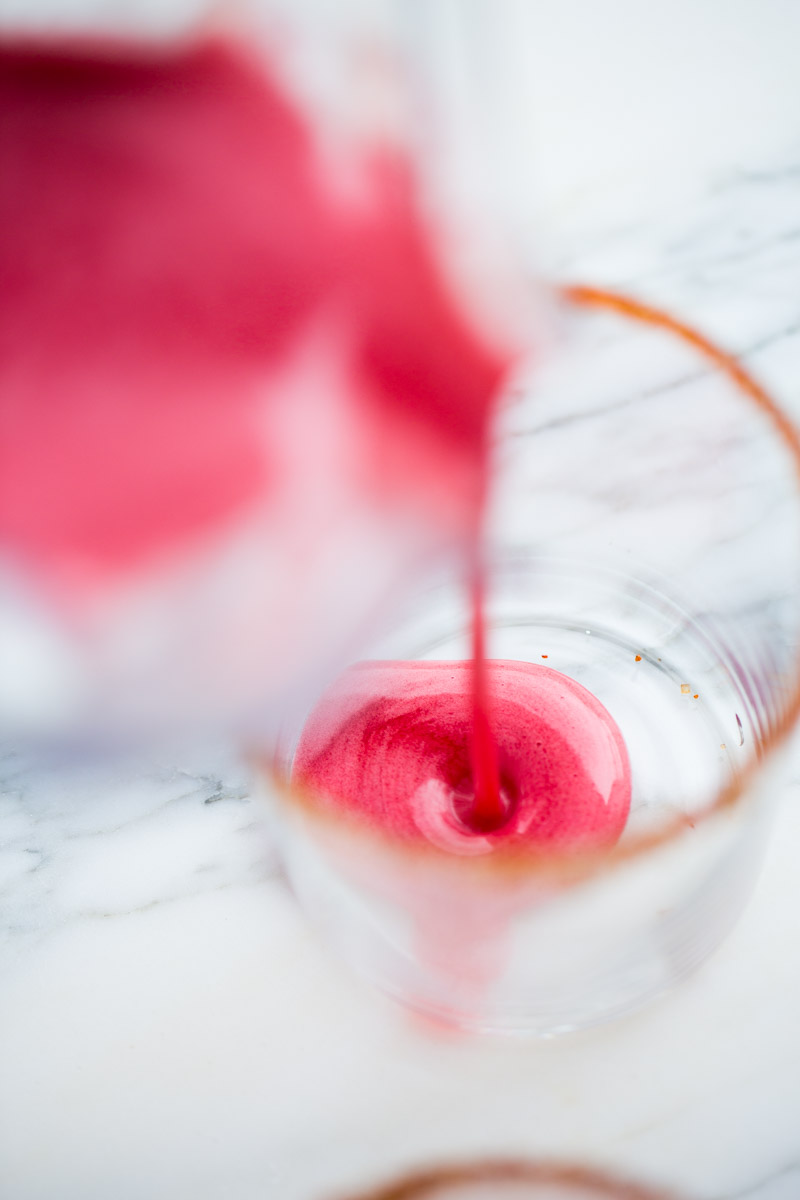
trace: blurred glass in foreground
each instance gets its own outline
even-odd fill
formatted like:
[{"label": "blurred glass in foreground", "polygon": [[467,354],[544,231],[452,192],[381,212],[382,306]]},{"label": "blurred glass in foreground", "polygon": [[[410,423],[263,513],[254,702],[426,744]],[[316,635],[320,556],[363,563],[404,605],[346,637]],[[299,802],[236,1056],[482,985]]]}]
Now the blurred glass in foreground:
[{"label": "blurred glass in foreground", "polygon": [[418,186],[417,87],[403,62],[392,5],[260,5],[238,27],[212,30],[199,22],[184,36],[156,37],[89,29],[5,30],[0,45],[0,306],[0,726],[9,735],[111,745],[205,728],[267,729],[275,715],[327,675],[380,609],[430,558],[460,545],[473,528],[484,491],[489,417],[510,361],[510,341],[475,313],[479,255],[459,282]]}]

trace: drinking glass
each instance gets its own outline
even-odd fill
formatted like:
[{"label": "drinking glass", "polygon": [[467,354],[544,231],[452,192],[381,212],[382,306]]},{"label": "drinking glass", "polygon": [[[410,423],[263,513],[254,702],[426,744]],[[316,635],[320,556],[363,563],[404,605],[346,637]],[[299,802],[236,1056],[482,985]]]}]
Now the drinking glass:
[{"label": "drinking glass", "polygon": [[669,1200],[673,1194],[612,1176],[601,1171],[559,1163],[528,1163],[499,1161],[455,1166],[421,1171],[348,1200]]},{"label": "drinking glass", "polygon": [[[519,383],[497,451],[503,470],[488,533],[491,550],[487,611],[489,656],[551,666],[588,688],[613,717],[627,746],[632,776],[632,809],[623,835],[613,849],[569,852],[496,847],[489,853],[460,853],[436,840],[405,842],[293,783],[290,764],[308,712],[289,715],[275,749],[266,754],[272,805],[288,875],[300,902],[330,944],[366,979],[431,1020],[473,1031],[551,1035],[618,1017],[663,992],[699,965],[735,923],[756,877],[784,750],[799,709],[800,444],[791,424],[751,378],[698,335],[668,317],[605,294],[573,289],[560,350]],[[438,581],[422,588],[399,621],[376,640],[365,661],[469,659],[470,610],[463,570],[451,562]]]}]

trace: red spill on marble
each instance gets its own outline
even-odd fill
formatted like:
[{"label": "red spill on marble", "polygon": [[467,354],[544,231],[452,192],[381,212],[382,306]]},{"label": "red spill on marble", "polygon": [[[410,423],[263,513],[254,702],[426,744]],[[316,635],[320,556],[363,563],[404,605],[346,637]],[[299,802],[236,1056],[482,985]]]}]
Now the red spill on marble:
[{"label": "red spill on marble", "polygon": [[[454,458],[481,476],[490,403],[505,365],[473,334],[443,284],[414,204],[410,169],[387,154],[362,167],[368,195],[347,207],[321,172],[310,130],[262,64],[226,41],[213,40],[169,52],[140,46],[16,45],[0,47],[0,417],[0,544],[40,567],[73,562],[99,575],[114,573],[246,506],[255,496],[269,496],[282,465],[269,455],[269,405],[280,401],[263,384],[322,313],[345,329],[353,391],[363,393],[375,430],[373,485],[406,496],[422,488],[420,470],[439,482]],[[414,467],[415,430],[423,429],[438,449]]]},{"label": "red spill on marble", "polygon": [[361,664],[349,670],[323,698],[305,725],[294,762],[292,778],[326,798],[332,808],[360,816],[391,837],[408,842],[430,841],[455,853],[486,852],[498,845],[569,849],[613,846],[625,827],[630,805],[631,779],[627,753],[620,731],[604,706],[581,685],[554,669],[518,661],[488,661],[492,730],[498,750],[501,790],[510,812],[505,825],[489,834],[468,828],[473,798],[469,743],[472,715],[472,665],[468,662],[387,662]]}]

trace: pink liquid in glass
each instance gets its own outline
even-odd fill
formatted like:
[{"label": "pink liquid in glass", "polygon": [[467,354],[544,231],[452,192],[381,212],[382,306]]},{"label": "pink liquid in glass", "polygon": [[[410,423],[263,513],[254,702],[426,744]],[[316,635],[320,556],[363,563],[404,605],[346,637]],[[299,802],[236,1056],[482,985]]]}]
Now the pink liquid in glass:
[{"label": "pink liquid in glass", "polygon": [[474,665],[469,662],[384,662],[359,664],[346,673],[318,704],[305,726],[294,760],[294,779],[325,797],[332,808],[360,818],[393,838],[410,844],[428,841],[455,854],[487,853],[497,848],[597,849],[614,844],[625,827],[630,803],[630,768],[624,742],[612,717],[594,696],[574,680],[548,667],[513,660],[484,663],[489,712],[486,718],[487,743],[482,752],[495,755],[501,821],[489,826],[478,809],[474,763]]}]

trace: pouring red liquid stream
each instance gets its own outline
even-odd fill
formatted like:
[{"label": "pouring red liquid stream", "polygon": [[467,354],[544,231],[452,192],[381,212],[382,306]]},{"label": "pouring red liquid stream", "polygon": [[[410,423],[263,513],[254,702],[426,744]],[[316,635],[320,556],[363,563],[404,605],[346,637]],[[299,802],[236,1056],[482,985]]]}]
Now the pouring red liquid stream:
[{"label": "pouring red liquid stream", "polygon": [[493,733],[490,704],[490,688],[487,669],[485,643],[486,625],[484,606],[485,570],[479,556],[479,546],[476,545],[471,579],[472,605],[472,710],[471,750],[474,785],[474,801],[471,810],[461,818],[478,833],[492,832],[502,826],[509,815],[510,803],[501,793],[498,750]]}]

